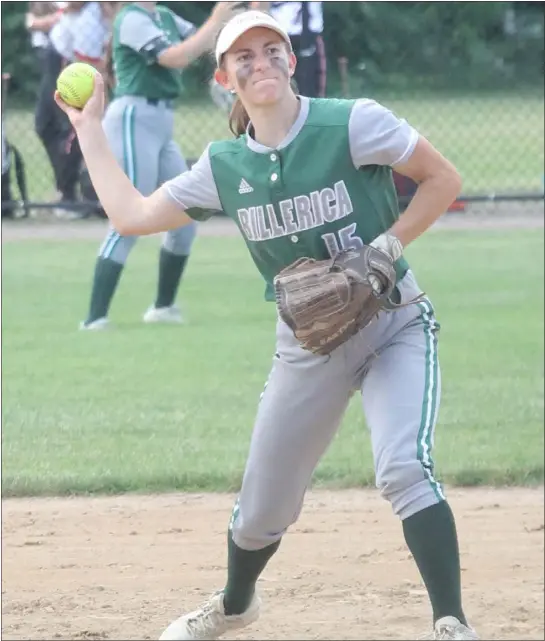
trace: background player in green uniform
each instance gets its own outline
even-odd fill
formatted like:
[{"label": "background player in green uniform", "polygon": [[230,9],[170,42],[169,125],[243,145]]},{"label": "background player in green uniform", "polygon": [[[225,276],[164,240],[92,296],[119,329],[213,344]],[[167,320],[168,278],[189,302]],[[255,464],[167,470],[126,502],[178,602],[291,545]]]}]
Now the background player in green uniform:
[{"label": "background player in green uniform", "polygon": [[[320,259],[343,248],[371,244],[389,253],[396,262],[398,299],[409,302],[421,291],[401,249],[421,235],[448,207],[460,191],[461,181],[454,167],[406,122],[372,100],[353,101],[305,98],[294,94],[289,83],[296,63],[287,35],[268,14],[250,11],[232,19],[222,31],[216,44],[217,80],[228,89],[235,89],[240,100],[233,128],[243,134],[232,141],[211,144],[191,171],[174,179],[144,199],[116,167],[99,126],[101,103],[100,86],[82,114],[64,106],[73,122],[96,189],[113,224],[123,233],[149,234],[205,217],[220,204],[240,229],[258,269],[270,286],[277,272],[304,255]],[[401,521],[404,537],[426,585],[433,610],[434,639],[477,639],[462,609],[459,551],[454,517],[434,473],[431,451],[440,395],[440,375],[437,352],[438,326],[430,300],[423,299],[392,311],[379,313],[374,321],[325,357],[303,349],[287,325],[278,320],[276,348],[272,369],[259,405],[242,487],[229,524],[227,581],[225,587],[200,608],[174,621],[164,632],[161,639],[212,639],[256,621],[261,607],[255,584],[289,526],[297,520],[313,471],[332,440],[353,392],[359,389],[372,443],[377,485]],[[416,194],[403,216],[399,216],[390,166],[420,183]]]},{"label": "background player in green uniform", "polygon": [[[178,146],[173,139],[174,114],[173,107],[182,90],[180,71],[211,47],[219,27],[230,15],[236,3],[219,3],[207,22],[198,30],[168,9],[153,2],[131,2],[122,7],[113,23],[112,58],[115,81],[114,97],[105,114],[103,125],[111,148],[133,185],[144,195],[149,195],[161,184],[187,170],[187,166]],[[144,315],[144,322],[181,322],[181,313],[174,303],[179,285],[196,232],[196,224],[167,232],[160,250],[158,284],[155,302]],[[95,268],[90,305],[86,320],[81,325],[82,329],[103,329],[108,326],[108,311],[126,261],[137,239],[137,235],[123,235],[111,227],[100,249]]]}]

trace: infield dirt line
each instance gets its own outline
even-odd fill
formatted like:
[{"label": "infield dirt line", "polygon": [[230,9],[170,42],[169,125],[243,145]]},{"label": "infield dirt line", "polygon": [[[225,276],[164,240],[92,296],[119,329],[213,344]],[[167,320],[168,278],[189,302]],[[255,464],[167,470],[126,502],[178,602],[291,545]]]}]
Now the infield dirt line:
[{"label": "infield dirt line", "polygon": [[[102,240],[107,231],[108,223],[104,220],[97,220],[61,221],[43,216],[37,219],[2,222],[2,242],[40,239],[47,240],[67,240],[71,239],[86,240]],[[531,213],[516,215],[477,213],[451,213],[444,216],[433,226],[438,229],[474,230],[509,229],[539,229],[544,227],[543,203]],[[230,219],[218,217],[204,223],[199,224],[199,235],[216,237],[235,236],[239,234],[238,228]]]}]

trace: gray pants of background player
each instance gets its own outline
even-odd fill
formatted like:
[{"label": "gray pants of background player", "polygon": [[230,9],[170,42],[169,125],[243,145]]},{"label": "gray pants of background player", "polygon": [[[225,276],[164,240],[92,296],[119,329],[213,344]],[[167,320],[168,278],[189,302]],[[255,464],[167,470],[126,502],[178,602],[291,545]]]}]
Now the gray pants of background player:
[{"label": "gray pants of background player", "polygon": [[[143,195],[150,195],[162,184],[187,170],[187,166],[181,151],[173,139],[174,115],[172,109],[163,102],[156,105],[150,104],[145,98],[127,96],[115,100],[109,105],[103,121],[103,127],[113,153],[130,180]],[[138,236],[122,236],[110,227],[108,234],[99,251],[99,256],[124,265]],[[164,236],[163,247],[175,255],[188,256],[196,233],[196,224],[192,224],[167,232]]]},{"label": "gray pants of background player", "polygon": [[[377,486],[400,518],[404,519],[444,499],[441,487],[434,477],[431,455],[433,436],[440,398],[440,374],[437,355],[437,336],[439,327],[428,299],[393,312],[383,312],[368,326],[328,356],[315,355],[301,348],[290,329],[280,320],[277,325],[277,350],[270,375],[259,405],[242,486],[230,524],[233,540],[242,549],[253,550],[261,549],[279,540],[290,525],[296,521],[302,508],[304,495],[316,466],[335,434],[354,390],[360,390],[363,409],[371,438]],[[399,285],[402,299],[405,303],[420,292],[410,271]]]}]

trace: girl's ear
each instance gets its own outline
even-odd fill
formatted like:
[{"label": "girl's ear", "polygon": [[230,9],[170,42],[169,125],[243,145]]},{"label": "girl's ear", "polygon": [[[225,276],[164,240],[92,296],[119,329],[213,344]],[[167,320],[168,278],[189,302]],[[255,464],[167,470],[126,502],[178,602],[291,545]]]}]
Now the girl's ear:
[{"label": "girl's ear", "polygon": [[232,90],[233,88],[232,84],[229,79],[226,71],[220,68],[215,70],[214,77],[216,82],[228,90]]},{"label": "girl's ear", "polygon": [[297,59],[294,53],[290,51],[289,56],[289,62],[288,66],[289,72],[290,77],[294,77],[295,71],[297,64]]}]

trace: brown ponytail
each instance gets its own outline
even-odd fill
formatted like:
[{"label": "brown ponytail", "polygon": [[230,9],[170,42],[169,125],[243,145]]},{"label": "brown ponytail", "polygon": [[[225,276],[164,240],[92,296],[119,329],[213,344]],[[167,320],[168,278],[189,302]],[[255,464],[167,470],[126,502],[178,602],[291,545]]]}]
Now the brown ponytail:
[{"label": "brown ponytail", "polygon": [[[246,132],[250,119],[240,99],[237,97],[231,108],[229,119],[229,128],[235,137],[242,135]],[[215,62],[215,59],[213,52],[215,49],[223,28],[223,26],[216,34],[213,48],[211,52]],[[242,4],[234,12],[231,19],[236,16],[245,12],[246,10]],[[218,67],[223,68],[223,55]]]},{"label": "brown ponytail", "polygon": [[250,119],[247,112],[240,99],[238,96],[232,107],[229,118],[229,127],[231,132],[237,137],[245,133],[247,129]]},{"label": "brown ponytail", "polygon": [[[110,33],[105,45],[102,65],[104,80],[109,93],[115,89],[116,81],[114,70],[113,49],[113,33]],[[103,16],[107,20],[113,24],[116,16],[129,2],[101,2],[100,4]]]},{"label": "brown ponytail", "polygon": [[107,41],[103,57],[103,74],[106,86],[109,91],[113,91],[115,89],[116,81],[114,72],[113,55],[113,36],[110,36]]}]

